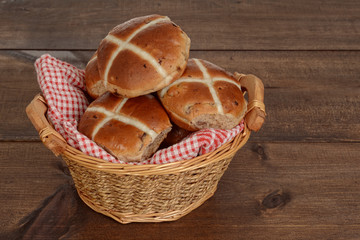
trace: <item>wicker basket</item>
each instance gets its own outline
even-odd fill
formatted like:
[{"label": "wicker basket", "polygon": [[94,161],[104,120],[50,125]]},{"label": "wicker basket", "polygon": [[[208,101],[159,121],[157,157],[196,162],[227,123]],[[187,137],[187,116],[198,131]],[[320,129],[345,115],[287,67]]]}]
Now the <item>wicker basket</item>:
[{"label": "wicker basket", "polygon": [[[70,170],[75,186],[80,197],[89,207],[98,212],[108,216],[121,223],[138,222],[153,222],[172,221],[178,219],[198,207],[215,193],[218,183],[236,152],[246,143],[250,135],[249,124],[245,124],[244,132],[237,136],[230,142],[210,153],[188,160],[165,164],[134,165],[111,163],[85,154],[67,144],[60,134],[56,132],[45,117],[47,106],[45,100],[41,95],[37,95],[27,108],[27,114],[38,132],[43,143],[57,155],[61,155]],[[249,99],[249,105],[254,105],[251,110],[263,109],[259,112],[264,113],[263,98],[259,100]],[[249,89],[249,98],[253,96],[259,96],[259,94],[251,94]]]}]

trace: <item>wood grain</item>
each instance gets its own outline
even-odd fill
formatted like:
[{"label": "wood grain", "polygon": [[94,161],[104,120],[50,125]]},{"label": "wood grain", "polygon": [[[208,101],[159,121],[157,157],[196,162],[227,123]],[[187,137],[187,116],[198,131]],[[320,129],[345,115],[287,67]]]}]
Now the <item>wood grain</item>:
[{"label": "wood grain", "polygon": [[[254,74],[261,78],[266,88],[302,88],[321,89],[329,87],[336,89],[342,87],[360,88],[360,82],[358,78],[360,74],[360,68],[358,63],[360,62],[360,55],[358,51],[190,51],[190,57],[204,59],[214,63],[224,68],[232,73],[236,71],[246,74]],[[70,63],[79,68],[84,69],[87,63],[90,59],[94,51],[47,51],[21,50],[23,51],[0,51],[0,55],[7,55],[6,61],[8,61],[5,71],[12,68],[12,64],[16,66],[16,61],[28,61],[31,66],[35,59],[47,53],[62,60]],[[9,74],[5,77],[17,77]]]},{"label": "wood grain", "polygon": [[[73,1],[21,0],[1,0],[0,5],[0,194],[0,239],[169,239],[210,240],[235,239],[360,240],[360,121],[360,17],[360,1],[348,0],[311,1],[227,0],[194,1],[190,0],[159,1],[141,0],[107,1],[85,0]],[[250,140],[236,155],[222,179],[214,196],[188,215],[175,222],[122,225],[107,217],[93,211],[79,199],[68,170],[63,161],[52,154],[39,140],[38,134],[25,116],[25,107],[39,91],[33,65],[36,58],[47,53],[83,69],[101,40],[114,26],[132,18],[154,13],[167,15],[185,31],[192,40],[190,56],[209,60],[232,72],[236,71],[246,74],[255,74],[263,80],[265,87],[265,102],[268,115],[262,130],[252,134]]]},{"label": "wood grain", "polygon": [[[330,142],[359,142],[360,120],[360,83],[358,77],[360,73],[360,68],[358,64],[360,60],[360,52],[256,52],[198,51],[190,53],[195,57],[208,59],[224,67],[228,66],[229,71],[240,71],[257,75],[263,80],[265,87],[265,102],[268,115],[263,128],[259,133],[253,135],[250,141],[268,141],[281,142],[285,141]],[[25,114],[25,107],[40,90],[37,83],[33,65],[35,58],[46,52],[36,51],[0,51],[0,71],[4,74],[0,75],[0,106],[0,121],[4,124],[0,125],[0,141],[39,141],[38,135]],[[83,68],[93,51],[54,51],[49,53],[78,67]]]},{"label": "wood grain", "polygon": [[[222,179],[214,196],[203,205],[178,221],[166,223],[136,223],[122,225],[109,218],[95,212],[82,203],[72,188],[66,171],[57,167],[60,160],[53,157],[52,153],[39,143],[0,143],[0,150],[10,149],[8,153],[4,153],[1,157],[12,156],[16,159],[20,159],[25,151],[25,161],[1,159],[0,164],[2,189],[12,189],[12,193],[6,192],[0,196],[1,216],[7,215],[6,219],[1,218],[1,227],[10,231],[3,232],[4,236],[43,239],[49,236],[57,236],[61,239],[152,239],[156,238],[167,239],[357,239],[360,235],[360,190],[359,185],[360,167],[357,163],[360,158],[360,143],[320,143],[316,144],[306,143],[247,143],[236,155]],[[8,170],[8,165],[13,166]],[[48,163],[55,160],[52,164]]]},{"label": "wood grain", "polygon": [[1,216],[0,229],[7,230],[13,226],[22,222],[27,222],[26,216],[40,206],[43,201],[54,193],[58,189],[60,185],[71,182],[71,178],[67,168],[61,159],[57,158],[48,150],[44,147],[42,143],[6,143],[0,143],[0,187],[1,191],[0,204],[0,214]]},{"label": "wood grain", "polygon": [[355,0],[338,1],[334,0],[324,2],[307,0],[303,1],[275,1],[261,0],[255,1],[241,0],[231,0],[193,1],[189,0],[163,1],[152,1],[146,0],[136,1],[105,1],[100,3],[94,0],[88,1],[48,1],[42,0],[34,2],[29,0],[23,1],[2,0],[0,10],[0,31],[2,35],[0,43],[1,49],[96,49],[101,39],[116,25],[135,17],[156,13],[169,16],[173,21],[180,25],[192,40],[192,50],[199,50],[301,50],[359,50],[360,26],[360,2]]}]

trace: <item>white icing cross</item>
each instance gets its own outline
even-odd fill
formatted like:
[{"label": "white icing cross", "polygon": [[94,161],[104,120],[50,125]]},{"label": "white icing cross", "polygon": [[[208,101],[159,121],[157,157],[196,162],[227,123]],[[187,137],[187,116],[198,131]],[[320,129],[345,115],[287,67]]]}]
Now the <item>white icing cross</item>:
[{"label": "white icing cross", "polygon": [[206,69],[203,65],[198,59],[194,59],[195,62],[199,68],[203,75],[204,79],[204,83],[207,84],[215,104],[217,107],[218,111],[220,114],[224,114],[223,108],[220,100],[219,99],[217,94],[213,86],[213,83],[211,78]]},{"label": "white icing cross", "polygon": [[106,88],[108,82],[108,78],[109,72],[114,60],[119,53],[123,50],[129,50],[133,52],[143,59],[150,63],[156,70],[165,80],[167,82],[171,81],[172,76],[168,76],[167,72],[163,68],[153,56],[147,52],[133,44],[129,43],[137,34],[145,29],[162,21],[170,21],[169,17],[163,17],[154,20],[142,26],[135,31],[124,41],[110,34],[105,37],[105,39],[119,46],[115,51],[114,51],[110,57],[109,61],[106,66],[104,74],[104,84]]},{"label": "white icing cross", "polygon": [[103,107],[91,107],[87,108],[87,111],[99,112],[105,115],[106,116],[101,122],[97,124],[93,132],[91,137],[93,141],[98,132],[105,124],[113,119],[135,127],[139,129],[147,134],[151,136],[152,140],[156,138],[158,134],[147,126],[136,119],[123,115],[119,114],[119,113],[121,109],[125,104],[128,99],[129,98],[124,98],[116,107],[114,112],[107,110]]}]

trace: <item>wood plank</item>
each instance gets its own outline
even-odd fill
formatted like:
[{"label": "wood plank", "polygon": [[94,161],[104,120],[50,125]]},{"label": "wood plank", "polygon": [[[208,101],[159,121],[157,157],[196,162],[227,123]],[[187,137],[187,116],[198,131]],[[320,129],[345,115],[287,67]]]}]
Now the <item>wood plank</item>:
[{"label": "wood plank", "polygon": [[258,141],[265,141],[280,142],[284,141],[305,142],[359,142],[360,138],[359,134],[360,130],[360,110],[360,88],[351,89],[349,88],[336,89],[324,88],[327,90],[299,89],[266,89],[267,93],[265,101],[267,108],[267,119],[261,131],[253,135],[253,140]]},{"label": "wood plank", "polygon": [[360,73],[360,68],[358,63],[360,62],[360,54],[356,51],[192,51],[189,57],[201,58],[212,62],[232,72],[236,71],[248,74],[251,73],[256,75],[262,79],[266,88],[284,88],[309,89],[338,89],[343,87],[360,88],[360,81],[358,77]]},{"label": "wood plank", "polygon": [[[0,196],[2,236],[11,237],[42,239],[50,235],[65,239],[223,239],[357,239],[360,235],[360,190],[359,185],[360,167],[357,163],[360,158],[360,143],[315,143],[255,143],[247,143],[236,155],[222,179],[215,195],[203,205],[178,221],[167,223],[153,223],[145,224],[137,223],[122,225],[109,218],[95,212],[83,204],[69,185],[66,174],[48,162],[54,160],[54,156],[39,143],[0,143],[1,159],[0,163],[2,192]],[[26,152],[24,162],[5,158],[9,156],[24,160],[22,152]],[[12,192],[2,190],[12,188]]]},{"label": "wood plank", "polygon": [[62,185],[69,186],[72,181],[68,169],[60,158],[56,158],[51,152],[44,147],[42,143],[0,143],[0,187],[1,191],[0,198],[0,213],[1,217],[0,224],[1,234],[5,231],[10,231],[13,226],[19,225],[23,225],[31,219],[32,215],[26,216],[34,211],[35,216],[42,208],[42,205],[48,202],[47,198],[51,199]]},{"label": "wood plank", "polygon": [[[360,85],[359,81],[360,69],[358,63],[360,59],[360,52],[308,52],[309,54],[302,52],[237,52],[217,51],[209,52],[198,51],[191,53],[196,57],[208,59],[222,66],[228,66],[229,71],[238,70],[247,73],[254,73],[263,79],[265,86],[265,100],[268,116],[263,129],[258,133],[252,136],[251,141],[273,141],[277,142],[290,141],[330,142],[347,141],[359,141],[360,120]],[[0,51],[0,70],[2,74],[0,78],[1,87],[0,92],[0,121],[4,124],[0,125],[0,141],[39,141],[38,135],[27,118],[24,110],[26,106],[36,94],[40,92],[36,79],[35,71],[33,65],[35,58],[45,52],[31,51]],[[89,51],[59,52],[51,52],[51,54],[82,69],[93,52]],[[346,57],[346,62],[342,60]]]},{"label": "wood plank", "polygon": [[[251,73],[256,75],[262,79],[266,88],[317,88],[322,89],[325,87],[337,88],[344,87],[360,87],[360,82],[358,78],[360,71],[359,63],[360,61],[360,54],[356,51],[255,51],[190,51],[190,58],[198,58],[207,60],[216,64],[231,72]],[[15,59],[8,59],[8,61],[20,60],[22,58],[34,61],[43,54],[47,53],[62,60],[70,63],[80,68],[84,69],[87,61],[91,58],[93,51],[39,51],[26,50],[22,51],[0,51],[9,55],[13,55]]]},{"label": "wood plank", "polygon": [[0,122],[2,123],[0,126],[0,135],[2,140],[29,140],[38,138],[38,136],[32,125],[27,119],[25,109],[27,105],[40,90],[37,83],[35,71],[33,65],[33,61],[26,59],[19,58],[15,56],[10,56],[6,53],[2,53],[0,56],[0,68],[1,73],[0,82],[1,86],[0,91]]},{"label": "wood plank", "polygon": [[201,50],[227,49],[236,50],[324,50],[359,50],[360,26],[360,2],[355,0],[339,1],[335,0],[327,1],[325,5],[320,1],[270,1],[266,0],[250,1],[227,0],[199,1],[184,0],[170,1],[109,1],[99,2],[94,0],[88,1],[48,1],[42,0],[34,2],[29,0],[19,2],[5,0],[1,2],[0,17],[2,37],[0,43],[0,49],[96,49],[101,39],[105,37],[108,31],[116,25],[135,17],[156,13],[169,16],[173,21],[180,25],[192,40],[192,49]]},{"label": "wood plank", "polygon": [[[0,51],[0,69],[1,73],[0,80],[0,122],[2,123],[0,126],[0,140],[15,141],[23,140],[30,141],[39,141],[38,135],[28,119],[25,112],[26,107],[34,97],[37,94],[41,91],[38,85],[34,65],[36,58],[34,56],[17,51]],[[80,68],[84,68],[86,61],[79,62],[80,54],[65,52],[61,52],[55,56],[75,65]],[[78,58],[71,58],[63,56],[65,55],[72,56],[76,55]]]}]

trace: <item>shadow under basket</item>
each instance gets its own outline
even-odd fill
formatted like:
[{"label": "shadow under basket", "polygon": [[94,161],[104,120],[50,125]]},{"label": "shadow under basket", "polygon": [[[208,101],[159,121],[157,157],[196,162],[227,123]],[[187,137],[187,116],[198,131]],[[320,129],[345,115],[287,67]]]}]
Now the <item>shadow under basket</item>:
[{"label": "shadow under basket", "polygon": [[[235,154],[248,140],[250,136],[250,129],[257,131],[261,126],[265,115],[265,109],[263,103],[263,87],[261,81],[252,76],[247,75],[243,80],[242,87],[248,83],[249,101],[244,131],[236,136],[233,140],[212,152],[192,159],[164,164],[133,165],[113,163],[87,155],[67,144],[60,134],[53,128],[46,118],[47,104],[41,95],[36,96],[26,109],[29,118],[39,133],[41,141],[57,156],[61,155],[68,166],[80,198],[91,208],[96,211],[112,218],[121,223],[140,222],[152,222],[175,221],[198,207],[214,194],[218,183]],[[250,122],[260,122],[254,125]],[[239,75],[240,79],[245,75]]]}]

